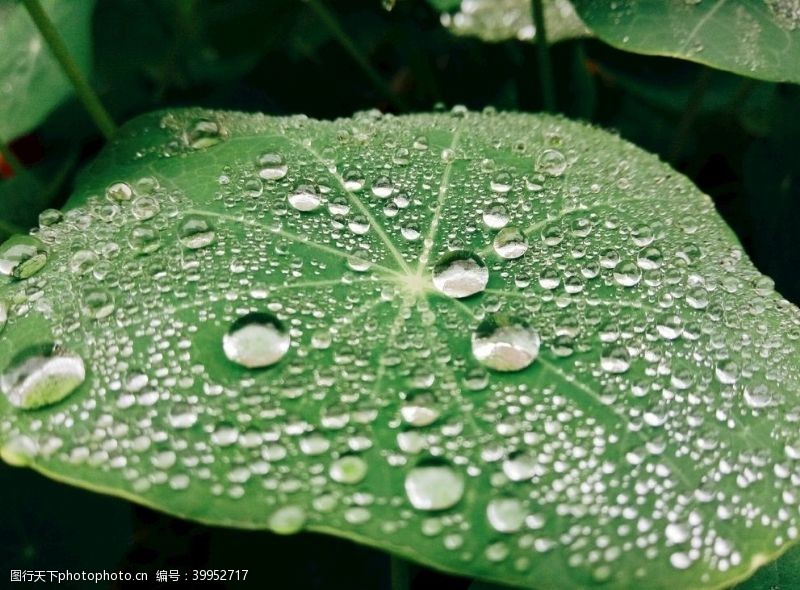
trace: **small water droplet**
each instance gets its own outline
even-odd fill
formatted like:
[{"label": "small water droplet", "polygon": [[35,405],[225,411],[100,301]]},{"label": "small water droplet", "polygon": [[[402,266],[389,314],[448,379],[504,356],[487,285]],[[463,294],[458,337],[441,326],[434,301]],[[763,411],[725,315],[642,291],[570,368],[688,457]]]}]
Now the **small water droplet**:
[{"label": "small water droplet", "polygon": [[43,244],[35,238],[29,236],[17,235],[10,238],[0,245],[0,273],[17,279],[24,280],[34,275],[42,269],[47,261],[47,252]]},{"label": "small water droplet", "polygon": [[537,159],[536,164],[537,171],[553,176],[557,177],[561,176],[565,172],[567,165],[566,159],[562,152],[555,149],[547,149],[542,152]]},{"label": "small water droplet", "polygon": [[501,257],[505,259],[514,259],[522,257],[528,249],[528,244],[527,240],[520,230],[516,228],[509,227],[501,230],[495,237],[493,244],[495,252]]},{"label": "small water droplet", "polygon": [[336,460],[331,464],[329,472],[332,479],[338,483],[351,484],[355,484],[361,482],[366,475],[368,467],[366,461],[357,455],[348,454],[343,456]]},{"label": "small water droplet", "polygon": [[287,505],[278,509],[271,514],[268,520],[268,526],[274,533],[278,534],[287,535],[297,533],[303,528],[307,519],[307,512],[303,507],[295,505]]}]

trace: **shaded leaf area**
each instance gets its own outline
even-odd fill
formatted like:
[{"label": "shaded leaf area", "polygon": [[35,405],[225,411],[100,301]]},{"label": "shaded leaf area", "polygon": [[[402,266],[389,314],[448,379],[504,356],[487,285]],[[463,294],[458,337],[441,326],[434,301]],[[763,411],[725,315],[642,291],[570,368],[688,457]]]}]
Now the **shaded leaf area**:
[{"label": "shaded leaf area", "polygon": [[[442,12],[441,20],[443,25],[456,35],[474,36],[488,42],[505,41],[511,39],[533,41],[537,37],[532,18],[531,0],[428,0],[432,5]],[[548,42],[553,43],[564,40],[588,36],[590,32],[579,18],[570,0],[545,0],[543,4],[547,37]]]},{"label": "shaded leaf area", "polygon": [[[9,577],[11,570],[44,571],[117,571],[115,566],[125,567],[123,559],[130,543],[129,537],[132,532],[131,505],[113,498],[100,496],[75,488],[68,488],[56,482],[45,479],[34,473],[8,467],[0,463],[0,483],[4,513],[0,523],[0,565]],[[80,583],[63,583],[62,588],[76,588],[87,587]],[[97,584],[97,588],[109,588],[110,584]]]},{"label": "shaded leaf area", "polygon": [[[72,92],[72,87],[27,13],[22,3],[15,0],[1,0],[0,5],[0,37],[3,49],[0,53],[0,141],[9,141],[32,130]],[[62,36],[78,66],[84,71],[89,71],[92,56],[91,21],[95,0],[42,0],[42,6]]]},{"label": "shaded leaf area", "polygon": [[800,11],[795,0],[763,0],[748,2],[739,2],[724,0],[705,0],[686,2],[665,2],[658,0],[628,0],[616,1],[574,0],[575,9],[591,31],[601,39],[623,50],[653,55],[663,55],[696,61],[713,67],[764,80],[800,82]]},{"label": "shaded leaf area", "polygon": [[593,587],[716,588],[742,579],[790,544],[796,531],[798,341],[800,316],[753,267],[707,197],[656,158],[605,132],[559,118],[457,110],[447,114],[396,117],[370,112],[332,122],[195,110],[152,114],[131,123],[86,172],[62,219],[54,214],[29,238],[5,243],[0,260],[11,276],[0,291],[8,316],[0,351],[3,370],[0,429],[2,457],[67,482],[124,497],[187,519],[285,533],[310,530],[346,537],[446,571],[531,588]]}]

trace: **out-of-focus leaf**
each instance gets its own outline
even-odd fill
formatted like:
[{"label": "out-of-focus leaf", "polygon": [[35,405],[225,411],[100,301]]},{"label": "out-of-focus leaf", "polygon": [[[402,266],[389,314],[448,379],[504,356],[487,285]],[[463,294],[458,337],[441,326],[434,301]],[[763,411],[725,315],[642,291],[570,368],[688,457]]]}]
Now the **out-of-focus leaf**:
[{"label": "out-of-focus leaf", "polygon": [[594,34],[611,45],[632,52],[676,57],[703,63],[713,67],[764,80],[800,82],[800,5],[794,0],[572,0],[577,12]]},{"label": "out-of-focus leaf", "polygon": [[[8,141],[33,129],[60,103],[73,91],[71,85],[29,16],[22,3],[15,0],[0,0],[0,140]],[[91,34],[91,17],[96,0],[42,0],[42,6],[63,38],[78,66],[85,72],[89,71],[92,53]]]},{"label": "out-of-focus leaf", "polygon": [[[429,0],[434,7],[441,12],[441,23],[457,35],[477,36],[485,41],[494,42],[516,39],[530,41],[535,40],[535,28],[532,21],[531,0],[454,0]],[[569,0],[543,0],[548,42],[552,43],[568,39],[588,36],[590,33],[578,16]]]}]

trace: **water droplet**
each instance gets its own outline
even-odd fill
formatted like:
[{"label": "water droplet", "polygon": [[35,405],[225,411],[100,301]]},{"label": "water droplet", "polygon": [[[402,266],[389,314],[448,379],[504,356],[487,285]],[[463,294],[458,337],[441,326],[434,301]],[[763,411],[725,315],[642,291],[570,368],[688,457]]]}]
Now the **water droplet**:
[{"label": "water droplet", "polygon": [[507,225],[509,221],[509,216],[506,206],[501,203],[495,203],[490,205],[483,214],[483,220],[486,226],[492,229],[501,229]]},{"label": "water droplet", "polygon": [[293,534],[299,532],[305,524],[307,517],[306,511],[303,507],[295,505],[288,505],[280,508],[271,514],[268,520],[268,526],[274,533],[286,535]]},{"label": "water droplet", "polygon": [[322,199],[316,186],[312,184],[302,184],[297,186],[295,190],[289,194],[288,199],[289,204],[298,211],[305,212],[315,211],[322,203]]},{"label": "water droplet", "polygon": [[524,322],[501,315],[494,314],[488,317],[479,324],[472,337],[472,352],[476,359],[484,365],[494,370],[506,372],[519,371],[531,365],[538,356],[540,344],[539,333]]},{"label": "water droplet", "polygon": [[242,366],[249,368],[260,368],[275,364],[288,352],[291,339],[289,334],[278,319],[271,314],[254,312],[238,318],[231,326],[228,332],[223,338],[223,349],[228,359]]},{"label": "water droplet", "polygon": [[526,514],[523,503],[518,499],[510,497],[494,498],[488,503],[486,512],[488,521],[493,528],[499,532],[504,533],[513,533],[519,531],[525,522]]},{"label": "water droplet", "polygon": [[387,176],[382,176],[374,181],[371,190],[376,197],[383,198],[388,198],[393,194],[394,188],[392,181]]},{"label": "water droplet", "polygon": [[0,333],[2,333],[4,329],[7,322],[8,314],[8,303],[4,300],[0,299]]},{"label": "water droplet", "polygon": [[39,215],[39,225],[43,227],[48,227],[53,226],[59,223],[63,220],[63,215],[60,210],[54,209],[44,209]]},{"label": "water droplet", "polygon": [[413,426],[420,427],[429,425],[438,419],[440,411],[436,403],[436,399],[433,392],[423,390],[410,393],[400,410],[401,415],[404,421]]},{"label": "water droplet", "polygon": [[123,202],[132,199],[133,191],[129,184],[125,182],[118,182],[108,186],[105,193],[107,198],[112,201]]},{"label": "water droplet", "polygon": [[192,149],[202,149],[214,146],[221,142],[224,138],[224,133],[219,123],[211,119],[203,118],[199,118],[192,122],[185,131],[184,138],[185,144]]},{"label": "water droplet", "polygon": [[484,290],[489,280],[489,271],[482,259],[475,254],[465,251],[454,251],[443,256],[435,266],[433,270],[433,284],[441,293],[454,298],[464,298],[480,292]]},{"label": "water droplet", "polygon": [[331,464],[329,472],[332,479],[338,483],[351,484],[355,484],[361,482],[366,475],[368,467],[367,463],[360,456],[351,454],[342,456]]},{"label": "water droplet", "polygon": [[30,347],[17,354],[0,376],[0,387],[12,405],[20,408],[31,409],[53,404],[65,398],[84,382],[86,374],[83,360],[78,356],[52,344],[44,344]]},{"label": "water droplet", "polygon": [[536,162],[536,167],[537,171],[553,176],[559,177],[566,171],[567,163],[565,156],[560,151],[553,149],[547,149],[540,154]]},{"label": "water droplet", "polygon": [[515,259],[523,256],[528,249],[528,241],[519,229],[509,227],[501,230],[495,237],[493,244],[495,252],[501,257],[505,259]]},{"label": "water droplet", "polygon": [[618,345],[604,348],[601,354],[601,366],[606,372],[618,374],[624,373],[630,368],[630,356],[625,346]]},{"label": "water droplet", "polygon": [[24,280],[34,275],[42,269],[47,261],[47,252],[43,244],[38,240],[29,236],[16,235],[10,238],[0,245],[0,273],[17,279]]},{"label": "water droplet", "polygon": [[442,459],[429,458],[421,461],[409,471],[405,479],[405,489],[408,499],[414,507],[420,510],[430,511],[443,510],[451,507],[458,503],[463,496],[465,484],[463,477],[450,463]]},{"label": "water droplet", "polygon": [[288,171],[288,167],[282,155],[271,152],[267,152],[260,155],[256,161],[258,168],[258,175],[265,180],[279,180],[286,176]]},{"label": "water droplet", "polygon": [[204,217],[196,216],[189,216],[182,220],[178,229],[178,235],[180,243],[185,247],[194,250],[203,248],[214,243],[216,236],[214,228],[211,225]]},{"label": "water droplet", "polygon": [[114,311],[115,305],[113,295],[106,289],[97,288],[88,290],[83,297],[81,304],[82,311],[86,316],[96,320],[102,319],[108,316]]}]

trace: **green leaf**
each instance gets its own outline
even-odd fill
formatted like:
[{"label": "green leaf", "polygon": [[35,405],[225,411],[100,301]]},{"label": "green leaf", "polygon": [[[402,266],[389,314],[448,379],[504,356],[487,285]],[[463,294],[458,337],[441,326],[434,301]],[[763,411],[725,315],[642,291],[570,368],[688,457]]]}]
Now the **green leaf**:
[{"label": "green leaf", "polygon": [[771,282],[753,267],[707,197],[658,159],[605,132],[555,117],[454,111],[448,114],[393,117],[370,112],[332,122],[193,110],[151,114],[127,125],[84,175],[61,221],[51,215],[34,239],[16,239],[0,248],[0,269],[11,274],[0,289],[8,318],[0,345],[0,447],[4,459],[66,481],[202,522],[286,533],[307,529],[347,537],[441,569],[500,583],[539,588],[718,588],[744,578],[792,543],[798,526],[797,479],[800,475],[798,339],[800,312],[773,291]]},{"label": "green leaf", "polygon": [[788,551],[778,559],[762,567],[747,581],[735,586],[733,590],[791,590],[800,587],[800,547],[795,546]]},{"label": "green leaf", "polygon": [[[442,12],[441,19],[443,24],[456,35],[477,37],[485,41],[494,42],[516,39],[531,41],[535,40],[535,31],[533,26],[530,0],[453,0],[429,0],[434,8]],[[577,15],[570,0],[544,0],[545,22],[548,42],[552,43],[572,38],[585,37],[590,34],[586,27]]]},{"label": "green leaf", "polygon": [[[33,129],[72,92],[72,87],[27,13],[22,3],[15,0],[0,0],[0,138],[8,141]],[[95,2],[91,0],[42,0],[43,7],[61,34],[75,61],[85,73],[89,70],[91,62],[91,18]]]},{"label": "green leaf", "polygon": [[652,55],[661,55],[686,59],[754,78],[776,81],[800,82],[800,12],[794,0],[767,0],[755,2],[737,2],[725,0],[703,0],[680,2],[666,2],[659,0],[623,0],[612,2],[599,2],[595,0],[573,0],[575,9],[592,32],[604,41],[623,50]]}]

